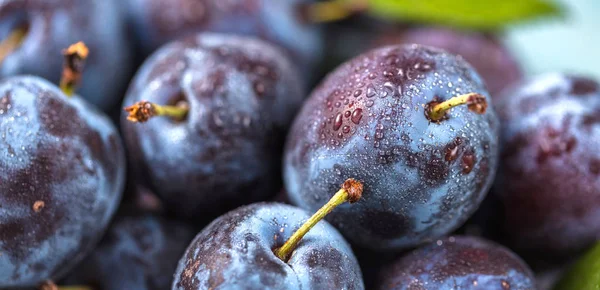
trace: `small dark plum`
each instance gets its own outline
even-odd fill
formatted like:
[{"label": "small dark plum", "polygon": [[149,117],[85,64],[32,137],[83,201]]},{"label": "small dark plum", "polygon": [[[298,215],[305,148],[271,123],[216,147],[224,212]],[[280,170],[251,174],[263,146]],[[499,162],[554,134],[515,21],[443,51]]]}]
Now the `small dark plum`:
[{"label": "small dark plum", "polygon": [[214,217],[240,205],[267,199],[281,189],[280,168],[285,134],[304,96],[297,70],[281,51],[265,42],[253,38],[207,33],[193,36],[170,43],[156,52],[142,67],[132,82],[124,105],[128,106],[129,121],[123,116],[122,126],[132,167],[140,173],[140,181],[144,182],[164,200],[167,207],[184,217]]},{"label": "small dark plum", "polygon": [[93,104],[105,110],[119,104],[133,68],[130,62],[131,46],[125,32],[124,16],[118,8],[117,1],[109,0],[76,1],[72,0],[10,0],[0,2],[0,63],[0,77],[4,77],[23,74],[37,75],[46,79],[53,83],[57,83],[61,75],[62,65],[58,57],[62,49],[77,41],[83,41],[90,47],[92,52],[88,60],[80,95]]},{"label": "small dark plum", "polygon": [[352,180],[347,180],[331,200],[311,217],[304,211],[293,206],[276,203],[260,203],[241,207],[218,218],[197,235],[179,262],[172,288],[176,290],[224,289],[364,289],[361,272],[357,261],[349,245],[334,227],[325,222],[319,222],[325,215],[339,205],[347,201],[353,203],[359,199],[362,192],[362,183]]},{"label": "small dark plum", "polygon": [[522,77],[521,69],[517,62],[509,51],[496,36],[488,33],[472,32],[454,30],[449,28],[435,27],[415,27],[411,28],[382,30],[373,41],[373,46],[379,46],[399,44],[416,44],[427,45],[443,49],[453,54],[460,55],[473,66],[483,79],[490,94],[495,98],[502,90],[519,81]]},{"label": "small dark plum", "polygon": [[47,279],[58,279],[89,253],[103,234],[120,200],[125,178],[125,161],[124,150],[116,129],[108,118],[77,96],[68,97],[55,86],[47,81],[35,76],[17,76],[3,79],[0,83],[0,153],[0,265],[0,289],[37,286]]},{"label": "small dark plum", "polygon": [[333,189],[331,185],[353,176],[365,184],[364,199],[351,207],[343,206],[329,217],[329,221],[339,229],[352,243],[379,251],[406,249],[447,234],[461,225],[476,209],[486,194],[494,177],[498,150],[498,123],[494,110],[486,108],[489,96],[479,75],[461,58],[431,47],[416,45],[398,45],[372,50],[347,62],[334,71],[315,89],[297,117],[288,137],[285,154],[285,184],[292,203],[313,212]]},{"label": "small dark plum", "polygon": [[502,146],[500,169],[494,191],[502,203],[504,211],[503,225],[510,245],[521,251],[546,256],[569,256],[585,249],[600,238],[600,152],[595,149],[600,147],[600,86],[596,81],[583,77],[554,73],[539,76],[519,84],[506,92],[506,96],[500,98],[497,106],[502,128],[501,134]]},{"label": "small dark plum", "polygon": [[480,238],[465,236],[451,236],[416,249],[402,257],[384,270],[381,275],[378,289],[383,290],[421,289],[426,290],[449,289],[467,289],[506,290],[510,289],[527,290],[536,289],[535,279],[531,270],[524,261],[508,249],[489,241]]},{"label": "small dark plum", "polygon": [[316,65],[323,47],[323,38],[320,27],[304,19],[302,11],[305,5],[311,4],[315,0],[235,0],[231,1],[213,0],[130,0],[129,4],[130,18],[132,29],[138,35],[141,48],[146,54],[150,53],[160,46],[175,39],[200,32],[212,32],[245,35],[257,37],[283,47],[302,68],[309,70]]},{"label": "small dark plum", "polygon": [[61,284],[70,285],[83,285],[90,286],[94,289],[111,290],[160,290],[169,289],[173,280],[173,276],[179,260],[187,246],[194,237],[195,233],[192,228],[183,223],[146,214],[120,216],[112,225],[99,245]]}]

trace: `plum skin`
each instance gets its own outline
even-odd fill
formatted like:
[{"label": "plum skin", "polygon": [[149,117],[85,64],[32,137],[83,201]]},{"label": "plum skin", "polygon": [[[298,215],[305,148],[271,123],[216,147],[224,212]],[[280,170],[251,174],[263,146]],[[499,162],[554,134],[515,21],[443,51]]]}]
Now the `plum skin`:
[{"label": "plum skin", "polygon": [[473,66],[480,75],[484,81],[488,90],[493,98],[500,97],[502,90],[519,81],[522,77],[522,71],[518,64],[506,47],[504,47],[499,39],[490,34],[486,34],[474,32],[465,32],[439,27],[419,27],[406,29],[384,30],[373,41],[373,46],[380,46],[398,44],[412,44],[412,43],[437,47],[445,50],[453,54],[462,56],[467,62]]},{"label": "plum skin", "polygon": [[307,73],[319,60],[323,45],[322,32],[318,25],[305,22],[301,16],[299,5],[314,2],[313,0],[237,0],[231,1],[207,0],[134,0],[129,2],[128,8],[132,30],[137,32],[142,50],[147,54],[164,44],[179,38],[200,32],[210,32],[254,36],[278,45],[285,49],[296,62]]},{"label": "plum skin", "polygon": [[124,185],[125,165],[124,150],[117,132],[109,119],[77,96],[68,98],[55,86],[40,78],[31,76],[18,76],[5,79],[0,82],[0,125],[1,134],[0,151],[5,153],[0,160],[0,205],[0,288],[9,287],[35,286],[47,279],[59,279],[90,251],[103,234],[119,202]]},{"label": "plum skin", "polygon": [[275,203],[255,203],[234,210],[216,219],[196,236],[179,262],[172,289],[177,290],[218,289],[303,289],[364,289],[359,265],[349,245],[337,231],[325,221],[320,222],[306,234],[286,264],[273,253],[273,249],[282,245],[300,225],[310,217],[305,211],[292,206]]},{"label": "plum skin", "polygon": [[316,211],[336,190],[336,186],[348,178],[354,178],[364,183],[363,199],[351,206],[342,205],[327,218],[352,243],[375,250],[398,250],[411,247],[446,234],[458,227],[474,212],[487,192],[494,177],[498,151],[498,121],[491,106],[482,116],[471,112],[463,105],[449,111],[449,118],[438,123],[431,123],[425,116],[424,107],[436,97],[444,100],[459,94],[473,92],[483,94],[490,103],[489,97],[480,78],[470,65],[459,58],[437,49],[417,45],[384,47],[365,53],[338,67],[313,92],[297,116],[288,137],[284,158],[284,178],[289,197],[293,204],[310,211]]},{"label": "plum skin", "polygon": [[532,78],[513,87],[496,103],[502,126],[501,135],[503,149],[498,177],[494,187],[494,192],[503,205],[505,218],[501,221],[509,243],[517,249],[534,255],[555,256],[568,256],[585,249],[600,238],[600,153],[592,149],[600,147],[600,90],[597,82],[588,78],[557,73],[551,73]]},{"label": "plum skin", "polygon": [[169,289],[178,261],[195,234],[192,228],[186,224],[176,221],[148,214],[120,215],[111,226],[99,245],[61,284],[66,285],[92,285],[96,288],[106,290],[120,290],[124,289],[139,290],[158,290]]},{"label": "plum skin", "polygon": [[61,76],[63,61],[61,51],[77,41],[84,41],[90,50],[79,91],[80,96],[104,110],[108,110],[120,102],[133,68],[131,58],[131,44],[125,32],[124,15],[117,6],[116,1],[110,0],[75,1],[71,0],[33,1],[13,0],[0,3],[0,13],[6,19],[0,23],[0,33],[7,36],[9,31],[22,24],[28,24],[29,30],[21,46],[6,57],[0,64],[0,76],[4,77],[23,74],[34,74],[57,84]]},{"label": "plum skin", "polygon": [[123,118],[122,127],[132,166],[141,176],[140,181],[146,182],[165,202],[167,207],[186,218],[201,219],[216,216],[240,205],[266,199],[281,188],[280,174],[281,156],[286,131],[303,98],[302,85],[296,69],[280,50],[258,39],[220,34],[203,33],[170,43],[159,50],[145,62],[133,81],[123,106],[131,105],[137,101],[146,100],[159,104],[173,104],[179,100],[186,100],[191,108],[185,121],[177,122],[165,117],[156,117],[143,124],[131,123]]},{"label": "plum skin", "polygon": [[531,270],[523,260],[506,248],[481,238],[465,236],[451,236],[414,250],[399,259],[382,271],[380,278],[379,290],[394,289],[398,290],[405,289],[496,289],[500,290],[513,289],[535,289],[535,279]]}]

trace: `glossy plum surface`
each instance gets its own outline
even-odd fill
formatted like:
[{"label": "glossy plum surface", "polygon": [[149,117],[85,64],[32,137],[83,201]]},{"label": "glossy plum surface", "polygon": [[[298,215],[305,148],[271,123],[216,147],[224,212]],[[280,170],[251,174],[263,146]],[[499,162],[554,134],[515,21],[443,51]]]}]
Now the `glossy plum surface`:
[{"label": "glossy plum surface", "polygon": [[47,279],[57,279],[68,271],[94,247],[104,232],[120,200],[125,178],[125,157],[120,138],[108,118],[77,96],[68,99],[57,87],[38,77],[20,76],[0,80],[0,289],[21,286],[35,286]]},{"label": "glossy plum surface", "polygon": [[299,227],[310,217],[305,211],[292,206],[275,203],[259,203],[238,208],[218,218],[197,235],[180,261],[176,272],[172,289],[182,290],[213,289],[364,289],[360,269],[349,245],[331,225],[322,221],[309,231],[291,255],[287,263],[282,261],[273,253],[274,249],[281,246],[290,236]]},{"label": "glossy plum surface", "polygon": [[504,227],[510,243],[517,248],[528,252],[554,256],[567,255],[584,249],[600,238],[600,152],[595,149],[600,147],[600,90],[597,81],[587,78],[554,73],[539,76],[518,85],[506,93],[497,106],[502,125],[503,146],[501,168],[495,191],[504,206]]},{"label": "glossy plum surface", "polygon": [[315,211],[330,198],[338,185],[348,178],[355,178],[364,184],[363,199],[351,206],[343,205],[327,217],[350,241],[361,246],[381,251],[408,248],[449,233],[462,224],[477,207],[486,194],[494,176],[497,159],[498,121],[491,107],[482,115],[469,111],[465,105],[449,110],[448,118],[438,123],[429,121],[425,114],[425,106],[435,100],[445,100],[460,94],[475,92],[484,95],[489,103],[489,96],[480,78],[469,64],[451,54],[426,46],[406,46],[390,46],[370,51],[347,62],[334,71],[315,89],[297,117],[288,138],[285,155],[285,183],[291,202],[309,211]]},{"label": "glossy plum surface", "polygon": [[131,84],[124,106],[132,105],[136,101],[146,100],[159,104],[174,104],[180,100],[189,103],[190,110],[185,121],[176,122],[166,117],[156,117],[143,124],[127,122],[123,117],[122,127],[134,169],[138,171],[141,182],[147,183],[165,202],[167,207],[184,217],[215,216],[240,205],[266,199],[280,191],[280,161],[285,133],[303,98],[302,87],[297,71],[280,50],[264,42],[251,38],[214,34],[199,34],[167,45],[155,53],[142,67]]},{"label": "glossy plum surface", "polygon": [[119,217],[112,225],[99,245],[77,268],[61,285],[86,285],[105,290],[160,290],[169,289],[172,282],[177,263],[189,243],[196,233],[186,224],[146,214]]},{"label": "glossy plum surface", "polygon": [[373,46],[379,46],[401,44],[416,44],[427,45],[443,49],[453,54],[462,56],[467,62],[473,66],[485,82],[487,89],[493,97],[497,97],[502,90],[519,81],[522,77],[522,73],[520,67],[513,56],[497,37],[491,34],[453,30],[448,28],[434,27],[413,27],[415,28],[395,29],[389,29],[381,31],[373,40]]},{"label": "glossy plum surface", "polygon": [[212,32],[254,36],[283,47],[302,68],[314,66],[319,59],[323,45],[322,33],[318,24],[312,24],[303,19],[302,10],[302,5],[313,2],[313,0],[232,0],[227,1],[217,0],[130,0],[129,10],[133,29],[139,37],[142,48],[145,53],[150,53],[163,44],[181,37],[200,32]]},{"label": "glossy plum surface", "polygon": [[0,63],[0,76],[4,77],[23,74],[37,75],[58,84],[63,66],[62,50],[75,42],[84,41],[90,50],[82,80],[82,85],[78,92],[84,99],[105,110],[119,103],[132,70],[130,42],[125,33],[125,25],[122,13],[118,6],[121,2],[112,0],[91,0],[87,1],[67,0],[9,0],[0,2],[0,38],[6,38],[13,29],[20,27],[28,27],[28,31],[21,45]]},{"label": "glossy plum surface", "polygon": [[399,259],[382,272],[378,289],[383,290],[420,289],[424,290],[453,289],[474,289],[499,290],[518,289],[522,290],[529,289],[536,289],[534,276],[530,268],[515,254],[501,246],[480,238],[464,236],[455,236],[436,241],[413,251]]}]

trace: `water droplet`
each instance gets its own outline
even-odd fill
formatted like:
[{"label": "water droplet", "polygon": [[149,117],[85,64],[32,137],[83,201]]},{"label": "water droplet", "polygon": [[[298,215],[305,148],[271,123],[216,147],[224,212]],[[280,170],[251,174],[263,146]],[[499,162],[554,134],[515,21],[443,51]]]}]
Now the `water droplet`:
[{"label": "water droplet", "polygon": [[384,135],[383,130],[379,129],[378,128],[375,132],[375,136],[374,134],[375,139],[383,139]]},{"label": "water droplet", "polygon": [[358,89],[360,90],[356,90],[354,93],[354,97],[357,97],[361,95],[362,94],[362,90]]},{"label": "water droplet", "polygon": [[368,76],[369,79],[375,79],[377,76],[377,74],[373,72],[371,72]]},{"label": "water droplet", "polygon": [[351,112],[349,111],[345,111],[344,113],[344,117],[348,118],[349,117],[351,116]]},{"label": "water droplet", "polygon": [[376,90],[372,84],[369,84],[367,87],[366,95],[368,98],[372,98],[373,97],[377,94]]},{"label": "water droplet", "polygon": [[335,131],[339,130],[342,125],[343,121],[342,114],[340,113],[338,113],[335,118],[335,120],[333,126],[333,130]]},{"label": "water droplet", "polygon": [[355,124],[359,124],[359,123],[362,118],[362,109],[358,108],[352,112],[351,121]]},{"label": "water droplet", "polygon": [[372,107],[374,105],[374,101],[372,100],[367,100],[365,104],[367,108],[368,107]]},{"label": "water droplet", "polygon": [[337,136],[338,138],[342,139],[343,137],[343,133],[338,133]]},{"label": "water droplet", "polygon": [[394,91],[394,87],[392,83],[390,82],[386,82],[383,86],[383,91],[381,95],[379,96],[382,98],[384,98],[388,96],[394,96],[395,92]]},{"label": "water droplet", "polygon": [[345,133],[349,133],[350,131],[350,127],[346,125],[342,128],[342,132]]},{"label": "water droplet", "polygon": [[340,102],[336,102],[335,104],[336,105],[334,106],[339,108],[341,105],[341,103]]}]

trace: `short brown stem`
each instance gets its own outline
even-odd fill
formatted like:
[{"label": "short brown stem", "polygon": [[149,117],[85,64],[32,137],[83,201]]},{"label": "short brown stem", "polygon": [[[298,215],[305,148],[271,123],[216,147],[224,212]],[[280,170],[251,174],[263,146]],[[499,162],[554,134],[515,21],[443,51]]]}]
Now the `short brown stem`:
[{"label": "short brown stem", "polygon": [[63,68],[62,77],[60,81],[60,88],[68,97],[74,94],[76,88],[80,83],[86,58],[88,57],[89,51],[86,45],[82,42],[78,42],[68,47],[68,48],[63,51],[64,59],[65,57]]},{"label": "short brown stem", "polygon": [[274,251],[276,255],[283,261],[287,261],[290,255],[304,236],[311,229],[321,220],[334,209],[338,206],[346,202],[354,203],[361,199],[363,188],[362,183],[354,179],[351,178],[346,180],[339,191],[322,207],[312,216],[285,242],[283,246]]},{"label": "short brown stem", "polygon": [[28,32],[28,28],[25,26],[19,27],[11,31],[9,35],[4,39],[0,43],[0,63],[9,55],[19,47],[20,47],[26,36]]},{"label": "short brown stem", "polygon": [[151,118],[157,116],[166,116],[171,118],[176,121],[180,121],[184,120],[187,115],[189,111],[189,107],[186,102],[181,102],[174,106],[165,105],[163,106],[152,103],[148,101],[141,101],[136,103],[131,106],[125,107],[124,110],[129,113],[126,120],[133,122],[138,122],[142,123],[147,121]]},{"label": "short brown stem", "polygon": [[433,122],[439,122],[447,117],[447,112],[451,109],[458,106],[463,105],[467,105],[469,110],[478,114],[484,114],[488,106],[485,96],[477,93],[469,93],[463,95],[457,96],[445,101],[433,101],[427,104],[425,108],[425,114],[428,119]]}]

